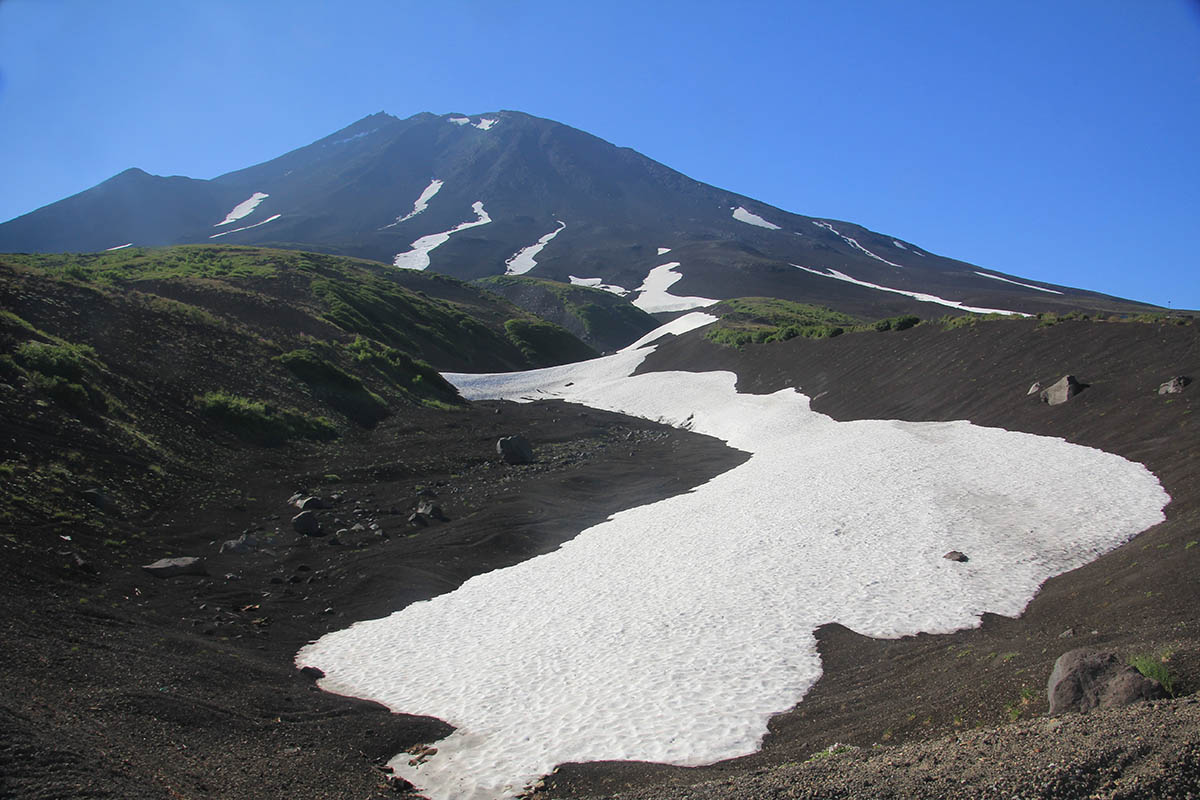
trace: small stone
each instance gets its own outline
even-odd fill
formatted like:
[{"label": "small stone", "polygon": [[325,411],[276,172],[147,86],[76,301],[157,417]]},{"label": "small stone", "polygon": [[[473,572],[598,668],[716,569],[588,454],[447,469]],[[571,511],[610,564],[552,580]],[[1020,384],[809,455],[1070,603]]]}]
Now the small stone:
[{"label": "small stone", "polygon": [[1073,628],[1066,628],[1063,632],[1059,634],[1058,638],[1062,639],[1071,638],[1074,636],[1074,632]]},{"label": "small stone", "polygon": [[1039,393],[1042,389],[1042,384],[1039,382],[1034,382],[1030,387],[1027,392],[1027,396],[1031,396]]},{"label": "small stone", "polygon": [[969,559],[967,555],[957,550],[953,550],[946,553],[942,558],[949,560],[962,563],[968,561]]},{"label": "small stone", "polygon": [[165,558],[141,567],[154,577],[165,578],[180,575],[207,575],[207,569],[202,559],[195,557],[181,557],[177,558]]},{"label": "small stone", "polygon": [[303,676],[310,679],[315,680],[325,677],[325,673],[319,668],[311,666],[305,666],[299,669],[299,673]]},{"label": "small stone", "polygon": [[1065,375],[1051,386],[1041,392],[1040,397],[1042,402],[1052,406],[1065,403],[1080,392],[1085,387],[1072,375]]},{"label": "small stone", "polygon": [[1173,377],[1159,386],[1157,393],[1160,395],[1181,393],[1184,389],[1191,381],[1189,377],[1180,375]]}]

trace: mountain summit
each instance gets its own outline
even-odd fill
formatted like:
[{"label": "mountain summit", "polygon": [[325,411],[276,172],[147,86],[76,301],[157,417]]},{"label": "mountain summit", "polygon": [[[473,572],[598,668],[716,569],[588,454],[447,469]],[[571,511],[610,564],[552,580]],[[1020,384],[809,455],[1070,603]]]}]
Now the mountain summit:
[{"label": "mountain summit", "polygon": [[497,275],[522,275],[603,288],[625,296],[646,312],[665,313],[703,307],[731,297],[768,296],[822,305],[867,318],[910,312],[932,317],[951,309],[1031,313],[1079,308],[1120,311],[1141,310],[1148,306],[998,273],[936,255],[911,242],[843,221],[798,215],[694,180],[638,153],[561,124],[512,110],[477,115],[421,113],[403,120],[381,112],[273,160],[208,180],[156,176],[132,168],[90,189],[0,225],[0,251],[89,251],[189,243],[265,245],[362,257],[411,269],[427,269],[468,280]]}]

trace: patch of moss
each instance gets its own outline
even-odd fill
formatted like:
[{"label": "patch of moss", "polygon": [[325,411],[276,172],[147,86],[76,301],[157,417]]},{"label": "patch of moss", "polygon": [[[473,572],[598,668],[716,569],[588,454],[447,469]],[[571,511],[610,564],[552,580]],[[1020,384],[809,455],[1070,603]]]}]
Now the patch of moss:
[{"label": "patch of moss", "polygon": [[505,321],[504,326],[510,340],[534,366],[547,366],[574,362],[596,357],[598,353],[558,325],[535,318],[518,318]]},{"label": "patch of moss", "polygon": [[389,414],[384,400],[367,388],[359,378],[350,374],[312,350],[304,348],[287,352],[274,358],[313,390],[315,396],[357,424],[367,427],[372,427]]},{"label": "patch of moss", "polygon": [[327,418],[307,415],[294,409],[278,408],[264,402],[221,391],[206,393],[195,398],[195,404],[201,412],[217,421],[241,438],[261,444],[276,445],[294,439],[328,440],[337,437],[337,429]]}]

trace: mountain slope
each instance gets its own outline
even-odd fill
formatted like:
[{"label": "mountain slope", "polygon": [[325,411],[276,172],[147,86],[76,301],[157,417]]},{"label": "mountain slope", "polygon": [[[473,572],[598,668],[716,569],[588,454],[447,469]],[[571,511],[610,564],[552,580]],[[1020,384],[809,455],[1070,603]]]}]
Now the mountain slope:
[{"label": "mountain slope", "polygon": [[1080,309],[1132,312],[1148,306],[1084,291],[1042,284],[938,256],[908,241],[847,222],[798,215],[696,181],[646,157],[567,126],[512,110],[474,116],[420,114],[401,120],[381,112],[273,160],[207,181],[155,177],[131,170],[95,188],[0,225],[0,251],[97,250],[132,245],[211,242],[266,245],[343,254],[470,279],[506,274],[603,285],[652,313],[666,313],[740,296],[774,297],[825,306],[866,319],[914,313],[924,317],[940,315],[945,307],[1030,313]]}]

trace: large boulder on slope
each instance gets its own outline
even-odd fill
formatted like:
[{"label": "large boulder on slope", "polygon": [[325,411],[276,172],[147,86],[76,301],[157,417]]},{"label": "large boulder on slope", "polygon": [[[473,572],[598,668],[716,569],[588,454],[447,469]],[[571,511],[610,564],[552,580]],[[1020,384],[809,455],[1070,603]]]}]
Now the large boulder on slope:
[{"label": "large boulder on slope", "polygon": [[1073,375],[1065,375],[1058,381],[1040,393],[1040,398],[1042,402],[1052,406],[1064,403],[1079,393],[1083,387]]},{"label": "large boulder on slope", "polygon": [[506,463],[517,465],[534,463],[534,456],[532,446],[523,436],[516,435],[499,439],[496,446],[497,453]]},{"label": "large boulder on slope", "polygon": [[1066,652],[1056,661],[1047,685],[1050,714],[1056,714],[1074,711],[1085,712],[1095,708],[1105,708],[1123,706],[1139,701],[1165,697],[1165,691],[1159,683],[1142,675],[1130,665],[1124,663],[1113,653],[1081,648]]}]

